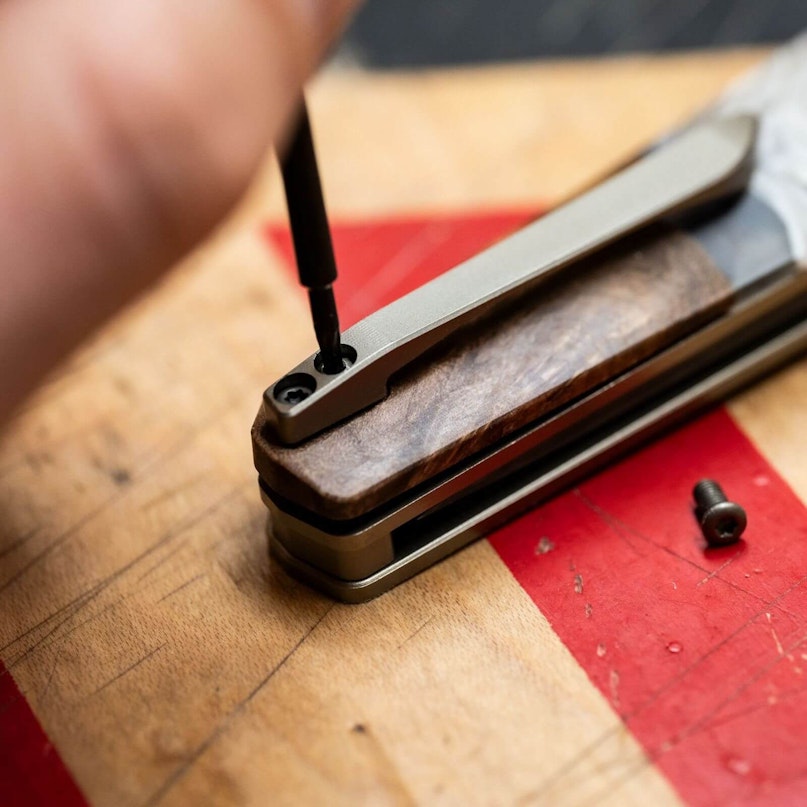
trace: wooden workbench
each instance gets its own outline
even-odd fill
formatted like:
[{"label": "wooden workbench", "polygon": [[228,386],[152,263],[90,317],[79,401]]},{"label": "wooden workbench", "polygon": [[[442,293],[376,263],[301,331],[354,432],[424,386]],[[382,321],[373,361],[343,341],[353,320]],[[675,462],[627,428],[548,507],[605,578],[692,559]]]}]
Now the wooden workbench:
[{"label": "wooden workbench", "polygon": [[[275,169],[270,162],[232,221],[158,288],[81,351],[30,400],[0,447],[0,657],[54,748],[84,796],[92,805],[370,803],[510,804],[518,803],[678,804],[680,792],[650,757],[489,542],[480,542],[392,592],[362,607],[336,604],[286,577],[269,562],[248,432],[264,387],[314,348],[305,304],[264,227],[283,218]],[[713,98],[730,79],[760,58],[758,51],[534,65],[403,75],[332,70],[317,81],[310,98],[331,216],[355,222],[393,216],[492,210],[536,210],[562,199]],[[806,423],[807,365],[802,362],[731,403],[730,415],[800,498],[807,502],[807,470],[797,446]]]}]

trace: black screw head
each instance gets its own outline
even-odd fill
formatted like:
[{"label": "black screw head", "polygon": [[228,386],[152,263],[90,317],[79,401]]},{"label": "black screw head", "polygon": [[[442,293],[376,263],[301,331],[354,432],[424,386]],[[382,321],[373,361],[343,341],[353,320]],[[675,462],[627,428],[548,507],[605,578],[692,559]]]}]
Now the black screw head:
[{"label": "black screw head", "polygon": [[728,500],[720,486],[713,480],[705,479],[698,482],[693,491],[696,504],[695,515],[700,525],[702,533],[710,547],[721,547],[730,545],[738,541],[747,525],[747,517],[743,507]]},{"label": "black screw head", "polygon": [[297,404],[306,399],[316,390],[316,382],[313,377],[305,373],[292,373],[277,382],[273,390],[273,396],[278,403],[284,404],[290,406]]},{"label": "black screw head", "polygon": [[298,386],[292,386],[294,387],[289,387],[279,392],[277,397],[279,401],[286,404],[293,405],[302,401],[309,397],[311,393],[308,389]]},{"label": "black screw head", "polygon": [[747,517],[743,508],[736,504],[726,501],[715,505],[708,509],[701,517],[701,528],[704,536],[710,546],[725,546],[735,543],[745,530],[747,523]]}]

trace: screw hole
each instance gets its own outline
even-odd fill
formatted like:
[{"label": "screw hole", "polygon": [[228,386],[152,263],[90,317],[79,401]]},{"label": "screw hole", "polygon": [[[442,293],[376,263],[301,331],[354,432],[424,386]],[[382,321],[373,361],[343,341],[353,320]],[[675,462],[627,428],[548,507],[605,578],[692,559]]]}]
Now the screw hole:
[{"label": "screw hole", "polygon": [[[345,344],[341,344],[341,351],[344,367],[340,372],[344,372],[355,364],[357,357],[357,352],[352,346]],[[314,365],[319,372],[328,375],[335,375],[335,373],[327,373],[324,367],[324,362],[322,358],[321,353],[317,353],[314,359]]]}]

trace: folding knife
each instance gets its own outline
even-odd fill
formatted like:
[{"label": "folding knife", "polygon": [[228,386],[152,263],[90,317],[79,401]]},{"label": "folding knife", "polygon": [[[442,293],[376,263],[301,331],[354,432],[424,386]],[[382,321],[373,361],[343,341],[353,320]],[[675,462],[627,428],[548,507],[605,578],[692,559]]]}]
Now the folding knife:
[{"label": "folding knife", "polygon": [[269,546],[273,557],[295,575],[339,599],[357,603],[380,594],[665,429],[791,360],[807,347],[807,101],[807,37],[784,49],[697,121],[599,185],[447,273],[366,318],[342,334],[347,370],[330,376],[313,355],[267,389],[251,433],[261,495],[269,510]]}]

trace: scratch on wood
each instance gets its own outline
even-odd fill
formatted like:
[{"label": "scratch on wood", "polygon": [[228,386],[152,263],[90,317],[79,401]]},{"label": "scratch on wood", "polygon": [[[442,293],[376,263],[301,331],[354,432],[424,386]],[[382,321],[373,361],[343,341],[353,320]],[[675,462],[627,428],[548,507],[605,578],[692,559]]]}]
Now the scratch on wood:
[{"label": "scratch on wood", "polygon": [[37,534],[40,532],[41,527],[35,527],[13,541],[7,546],[0,550],[0,560],[23,545]]},{"label": "scratch on wood", "polygon": [[136,581],[139,583],[155,571],[165,564],[168,559],[179,552],[185,546],[186,542],[182,541],[176,545],[154,564],[148,567],[146,571],[139,576]]},{"label": "scratch on wood", "polygon": [[30,561],[9,580],[0,587],[0,594],[4,592],[7,588],[24,576],[28,571],[36,565],[45,557],[54,551],[73,536],[84,526],[101,513],[113,502],[124,494],[119,493],[106,498],[100,505],[87,513],[70,527],[60,534],[43,550]]},{"label": "scratch on wood", "polygon": [[32,558],[7,580],[0,586],[0,594],[1,594],[19,580],[33,567],[38,564],[41,560],[52,552],[57,547],[58,543],[53,543],[42,550]]},{"label": "scratch on wood", "polygon": [[144,656],[123,670],[91,693],[88,697],[93,697],[106,689],[110,686],[118,681],[158,653],[168,643],[164,643],[154,649]]},{"label": "scratch on wood", "polygon": [[76,605],[66,618],[60,622],[46,634],[38,639],[19,656],[6,665],[9,670],[23,661],[29,656],[61,627],[83,609],[103,591],[110,587],[113,583],[145,558],[150,556],[160,548],[199,523],[224,504],[238,494],[245,485],[241,483],[213,503],[207,508],[164,534],[151,546],[98,583],[87,592],[76,598]]},{"label": "scratch on wood", "polygon": [[201,573],[180,585],[156,601],[160,603],[171,597],[199,580],[207,576],[205,573]]},{"label": "scratch on wood", "polygon": [[433,615],[424,622],[413,632],[405,639],[400,643],[396,649],[399,650],[405,645],[419,634],[427,625],[433,621],[435,617]]},{"label": "scratch on wood", "polygon": [[38,701],[41,705],[44,701],[50,689],[54,676],[56,670],[59,664],[61,657],[61,653],[56,653],[53,665],[47,679],[42,691],[38,697]]},{"label": "scratch on wood", "polygon": [[158,494],[144,502],[140,507],[141,512],[147,512],[158,505],[187,490],[200,481],[204,480],[207,475],[200,473],[183,479],[182,483],[165,489]]},{"label": "scratch on wood", "polygon": [[116,608],[129,598],[131,595],[127,596],[122,596],[111,603],[109,603],[96,613],[84,620],[66,630],[59,638],[61,640],[65,638],[90,623],[102,617],[103,615]]},{"label": "scratch on wood", "polygon": [[644,770],[654,764],[652,760],[648,757],[643,755],[631,764],[625,765],[622,775],[618,776],[614,779],[610,779],[604,787],[594,793],[587,799],[577,803],[582,807],[593,807],[613,799],[613,795]]},{"label": "scratch on wood", "polygon": [[[699,718],[679,732],[670,744],[671,748],[697,733],[710,729],[712,725],[710,719],[737,700],[748,689],[769,673],[785,659],[784,655],[778,656],[740,684],[727,696],[716,704],[704,714],[700,715]],[[793,644],[788,647],[788,654],[807,643],[807,633],[800,636]]]},{"label": "scratch on wood", "polygon": [[335,603],[329,605],[325,611],[292,647],[288,652],[246,696],[227,712],[210,734],[168,778],[144,803],[144,807],[153,807],[160,802],[175,785],[184,778],[199,759],[216,741],[226,730],[235,718],[239,716],[249,704],[258,694],[286,664],[309,638],[335,607]]},{"label": "scratch on wood", "polygon": [[[48,547],[8,581],[0,587],[0,594],[9,586],[18,580],[40,561],[72,537],[84,526],[102,513],[111,505],[128,494],[130,486],[125,485],[106,498],[96,507],[92,509],[55,539]],[[145,463],[136,475],[138,480],[142,480],[154,468],[159,468],[162,464],[187,446],[189,442],[204,433],[207,428],[218,422],[221,415],[229,409],[232,405],[240,400],[240,395],[235,394],[229,398],[225,404],[207,417],[198,422],[193,428],[188,430],[164,452],[155,457],[149,462]]]},{"label": "scratch on wood", "polygon": [[[719,719],[711,721],[704,730],[712,730],[717,727],[725,725],[753,713],[770,708],[770,704],[766,701],[749,707],[740,711],[734,712]],[[807,687],[800,687],[777,695],[777,703],[782,704],[794,698],[800,697],[807,691]]]},{"label": "scratch on wood", "polygon": [[69,612],[66,617],[47,633],[42,636],[30,647],[26,650],[31,650],[51,635],[60,626],[69,620],[93,595],[98,589],[100,585],[96,585],[59,608],[51,614],[21,633],[15,638],[0,648],[0,651],[5,651],[40,628],[45,627],[48,623],[67,612]]}]

